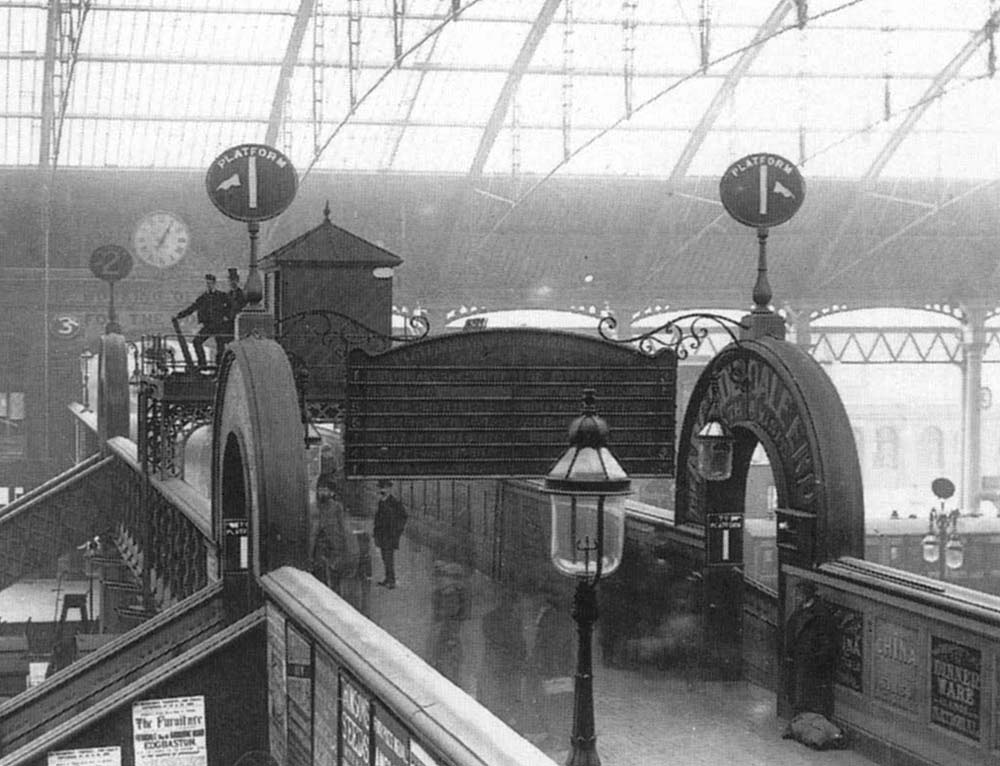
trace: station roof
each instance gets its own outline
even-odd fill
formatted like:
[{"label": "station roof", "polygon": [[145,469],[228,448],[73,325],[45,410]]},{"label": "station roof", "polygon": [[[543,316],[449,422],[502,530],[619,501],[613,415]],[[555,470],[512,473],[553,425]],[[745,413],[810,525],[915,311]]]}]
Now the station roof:
[{"label": "station roof", "polygon": [[[437,237],[421,254],[441,261],[438,274],[465,258],[501,263],[536,284],[544,277],[533,265],[509,263],[544,246],[556,253],[549,264],[565,275],[576,231],[621,214],[637,221],[638,237],[619,240],[654,272],[679,262],[685,280],[712,287],[726,282],[725,258],[737,229],[718,204],[718,179],[733,159],[764,150],[795,161],[806,178],[809,204],[790,225],[812,262],[793,279],[855,289],[933,276],[983,289],[994,279],[1000,135],[995,39],[1000,6],[995,0],[673,0],[103,0],[99,2],[0,0],[0,167],[91,168],[140,171],[203,170],[224,148],[251,141],[277,146],[295,162],[302,190],[322,178],[371,175],[451,177],[446,197],[425,199],[439,211],[434,224]],[[560,205],[561,180],[585,196],[602,181],[639,187],[602,203],[612,209]],[[479,275],[479,261],[461,271]]]},{"label": "station roof", "polygon": [[[796,161],[812,177],[998,177],[996,146],[1000,100],[994,78],[995,2],[984,0],[932,0],[931,4],[878,0],[678,0],[671,2],[584,0],[112,0],[87,2],[0,0],[0,69],[2,80],[0,166],[38,163],[48,108],[57,144],[49,149],[62,165],[100,167],[201,168],[228,146],[252,140],[277,145],[303,170],[452,172],[653,176],[716,175],[738,156],[767,149]],[[51,71],[51,102],[46,87],[47,66]]]}]

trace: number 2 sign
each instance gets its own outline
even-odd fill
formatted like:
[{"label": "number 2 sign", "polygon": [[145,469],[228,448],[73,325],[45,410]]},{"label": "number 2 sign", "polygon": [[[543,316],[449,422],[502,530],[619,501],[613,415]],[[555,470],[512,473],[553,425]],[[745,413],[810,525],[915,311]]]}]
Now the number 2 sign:
[{"label": "number 2 sign", "polygon": [[92,272],[97,278],[110,283],[118,281],[126,277],[132,269],[133,259],[131,255],[125,248],[114,245],[106,245],[97,248],[90,256],[89,265]]}]

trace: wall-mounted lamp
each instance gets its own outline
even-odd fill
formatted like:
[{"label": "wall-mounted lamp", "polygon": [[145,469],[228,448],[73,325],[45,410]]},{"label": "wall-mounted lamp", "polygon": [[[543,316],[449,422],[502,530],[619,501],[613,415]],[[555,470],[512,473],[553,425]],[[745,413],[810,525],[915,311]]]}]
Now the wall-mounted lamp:
[{"label": "wall-mounted lamp", "polygon": [[716,420],[709,420],[693,438],[697,456],[697,470],[700,476],[709,481],[723,481],[729,479],[732,473],[733,451],[735,439],[730,429],[723,422]]}]

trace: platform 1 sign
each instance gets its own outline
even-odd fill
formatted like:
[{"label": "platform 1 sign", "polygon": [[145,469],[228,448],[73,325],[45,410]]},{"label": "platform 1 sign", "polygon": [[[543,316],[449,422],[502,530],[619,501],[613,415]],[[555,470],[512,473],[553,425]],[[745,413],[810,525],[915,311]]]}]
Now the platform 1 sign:
[{"label": "platform 1 sign", "polygon": [[797,212],[802,203],[805,193],[805,183],[797,167],[788,160],[778,155],[767,153],[756,153],[744,157],[731,164],[724,173],[720,182],[720,200],[727,211],[737,222],[756,227],[771,227],[786,222]]},{"label": "platform 1 sign", "polygon": [[206,174],[206,190],[212,203],[226,216],[240,221],[251,222],[267,220],[280,214],[290,205],[296,194],[298,181],[297,172],[288,157],[273,147],[261,144],[242,144],[228,149],[214,159]]},{"label": "platform 1 sign", "polygon": [[743,539],[744,517],[741,513],[708,513],[707,518],[707,565],[743,565]]}]

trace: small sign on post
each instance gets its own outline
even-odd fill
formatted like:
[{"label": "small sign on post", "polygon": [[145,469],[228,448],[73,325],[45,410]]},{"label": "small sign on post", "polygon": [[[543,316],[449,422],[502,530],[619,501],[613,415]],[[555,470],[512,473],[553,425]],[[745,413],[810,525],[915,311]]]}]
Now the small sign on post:
[{"label": "small sign on post", "polygon": [[206,190],[210,199],[217,209],[229,218],[247,222],[250,241],[250,261],[244,291],[248,308],[256,310],[263,296],[263,288],[257,267],[257,251],[260,222],[278,216],[291,204],[297,191],[298,177],[295,169],[289,158],[275,148],[262,144],[241,144],[228,149],[213,160],[206,174]]},{"label": "small sign on post", "polygon": [[770,227],[786,222],[798,211],[805,197],[805,183],[797,167],[788,160],[776,154],[762,152],[748,155],[731,164],[722,176],[719,189],[720,199],[724,207],[733,218],[744,225],[756,227],[758,240],[758,272],[752,295],[754,302],[751,327],[752,337],[771,335],[784,338],[784,322],[769,309],[772,293],[767,277],[766,242]]},{"label": "small sign on post", "polygon": [[121,333],[121,328],[117,321],[114,303],[114,286],[116,282],[126,277],[131,271],[133,264],[133,257],[125,248],[115,245],[104,245],[94,250],[89,259],[89,265],[92,272],[97,278],[107,282],[109,286],[109,300],[108,321],[105,327],[105,333]]}]

